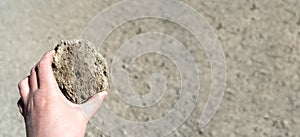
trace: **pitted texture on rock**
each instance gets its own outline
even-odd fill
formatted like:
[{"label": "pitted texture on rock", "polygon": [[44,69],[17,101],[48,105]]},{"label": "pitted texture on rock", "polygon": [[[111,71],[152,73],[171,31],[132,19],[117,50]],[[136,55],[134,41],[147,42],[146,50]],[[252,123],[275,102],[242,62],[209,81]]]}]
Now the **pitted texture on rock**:
[{"label": "pitted texture on rock", "polygon": [[81,104],[88,100],[90,97],[99,92],[106,91],[108,87],[108,70],[106,62],[102,55],[96,51],[91,43],[86,40],[62,40],[55,48],[56,53],[54,57],[52,66],[55,77],[60,89],[67,99],[74,103]]}]

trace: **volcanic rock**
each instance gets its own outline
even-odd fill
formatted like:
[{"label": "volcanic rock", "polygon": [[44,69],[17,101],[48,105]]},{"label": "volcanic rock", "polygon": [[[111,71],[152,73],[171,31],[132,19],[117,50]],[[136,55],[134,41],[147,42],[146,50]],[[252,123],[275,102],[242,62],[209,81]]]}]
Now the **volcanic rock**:
[{"label": "volcanic rock", "polygon": [[104,58],[101,54],[97,52],[92,43],[86,40],[61,40],[55,48],[56,53],[55,54],[52,65],[54,75],[60,89],[66,98],[72,102],[78,104],[84,103],[86,101],[95,94],[99,92],[106,91],[108,87],[108,71],[107,64]]}]

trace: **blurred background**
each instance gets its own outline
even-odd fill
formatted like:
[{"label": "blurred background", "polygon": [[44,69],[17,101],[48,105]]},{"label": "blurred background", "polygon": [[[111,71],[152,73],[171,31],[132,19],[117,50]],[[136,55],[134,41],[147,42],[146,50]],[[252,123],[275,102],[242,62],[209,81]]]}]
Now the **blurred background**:
[{"label": "blurred background", "polygon": [[[197,103],[193,112],[183,124],[168,136],[183,136],[192,137],[196,136],[211,137],[219,136],[230,137],[240,136],[247,137],[257,136],[262,137],[300,137],[300,17],[300,0],[294,0],[203,0],[182,0],[187,4],[202,14],[214,29],[222,45],[226,59],[227,84],[222,104],[211,122],[204,128],[199,127],[199,119],[210,90],[211,76],[209,62],[201,45],[193,35],[177,24],[169,21],[149,18],[135,20],[124,24],[113,31],[105,41],[102,46],[98,48],[110,65],[115,53],[125,41],[136,35],[151,31],[155,31],[170,35],[177,39],[184,44],[194,57],[200,69],[200,76],[201,87]],[[17,136],[25,136],[25,131],[23,119],[19,113],[16,103],[19,98],[17,83],[29,74],[29,70],[40,58],[46,51],[53,49],[58,40],[74,39],[78,38],[89,21],[100,12],[106,8],[120,1],[118,0],[87,0],[77,1],[67,0],[63,1],[57,0],[39,1],[29,0],[25,1],[9,0],[0,0],[0,96],[1,112],[0,119],[0,136],[6,137]],[[124,66],[129,72],[131,85],[134,91],[142,95],[150,91],[148,80],[152,73],[161,72],[168,81],[165,95],[157,104],[148,108],[141,108],[132,106],[121,100],[115,93],[113,86],[110,90],[104,105],[117,115],[131,121],[145,122],[162,117],[171,110],[179,96],[180,84],[180,76],[175,64],[168,58],[159,54],[151,53],[140,56],[131,66]],[[102,132],[97,129],[90,123],[85,136],[104,136]]]}]

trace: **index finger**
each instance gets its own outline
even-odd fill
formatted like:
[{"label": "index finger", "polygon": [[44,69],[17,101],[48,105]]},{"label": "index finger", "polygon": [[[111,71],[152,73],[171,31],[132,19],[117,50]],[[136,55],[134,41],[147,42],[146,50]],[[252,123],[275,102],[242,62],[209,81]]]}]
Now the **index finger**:
[{"label": "index finger", "polygon": [[56,51],[52,50],[48,52],[42,57],[37,66],[38,70],[38,79],[40,86],[40,87],[44,87],[55,83],[56,82],[55,78],[53,74],[52,67],[52,63],[55,52]]}]

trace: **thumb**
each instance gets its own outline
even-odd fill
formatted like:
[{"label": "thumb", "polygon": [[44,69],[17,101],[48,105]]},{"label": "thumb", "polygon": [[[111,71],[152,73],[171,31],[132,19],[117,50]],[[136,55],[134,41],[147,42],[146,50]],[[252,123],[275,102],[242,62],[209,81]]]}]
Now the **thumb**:
[{"label": "thumb", "polygon": [[105,91],[103,92],[101,92],[96,94],[86,102],[80,105],[80,107],[85,116],[89,119],[95,114],[101,105],[103,100],[106,98],[107,94],[107,92]]}]

